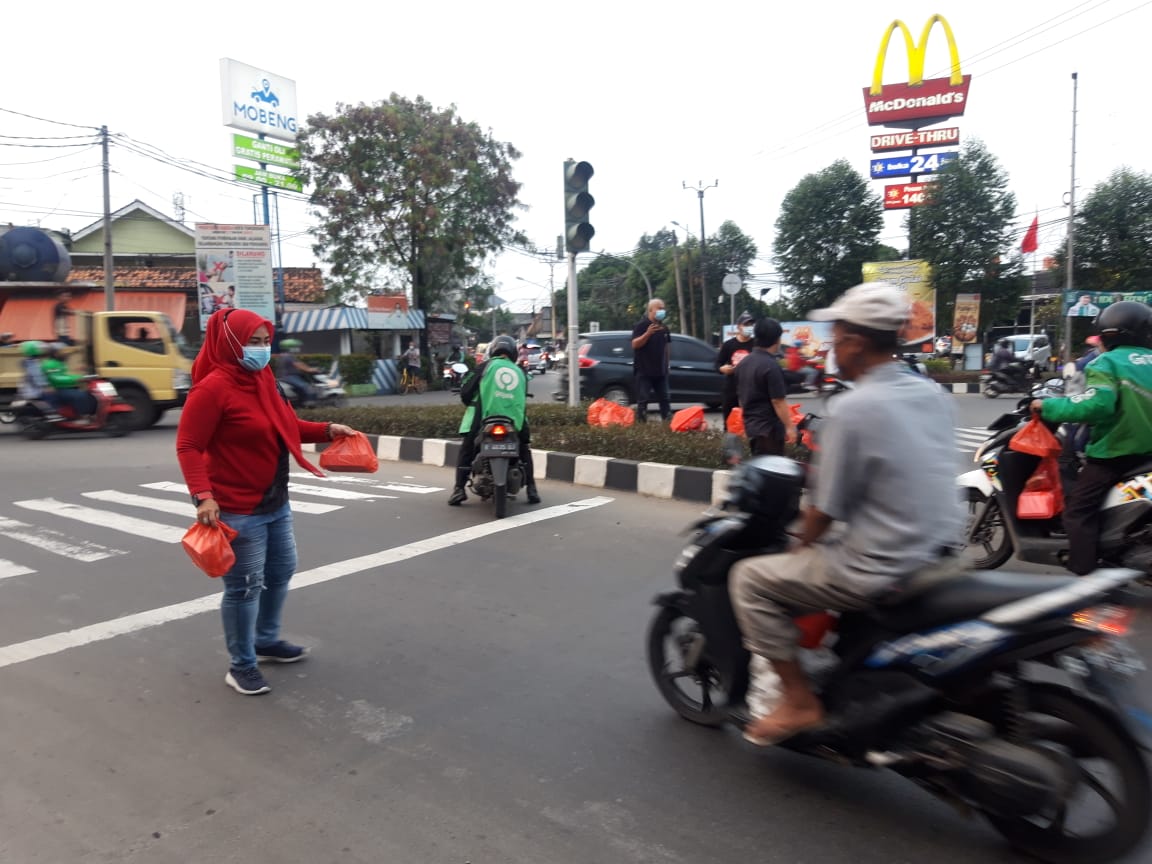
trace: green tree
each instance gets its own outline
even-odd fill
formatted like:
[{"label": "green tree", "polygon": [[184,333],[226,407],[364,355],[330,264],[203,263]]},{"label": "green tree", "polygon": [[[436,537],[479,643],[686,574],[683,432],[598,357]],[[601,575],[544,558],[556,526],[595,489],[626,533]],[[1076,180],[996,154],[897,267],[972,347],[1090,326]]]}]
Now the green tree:
[{"label": "green tree", "polygon": [[456,291],[477,273],[484,258],[518,237],[513,227],[520,186],[512,177],[512,164],[520,155],[513,145],[495,140],[490,132],[458,117],[454,106],[439,110],[419,96],[414,101],[393,93],[388,100],[372,104],[338,105],[334,115],[312,114],[299,135],[302,180],[312,185],[311,203],[319,224],[314,230],[315,250],[330,266],[331,280],[339,300],[364,294],[380,281],[410,289],[415,310],[429,310],[445,291]]},{"label": "green tree", "polygon": [[[1113,172],[1109,178],[1095,187],[1078,208],[1075,219],[1074,246],[1074,284],[1077,289],[1121,293],[1138,290],[1148,290],[1152,282],[1152,174],[1123,167]],[[1066,277],[1066,244],[1057,252],[1058,284],[1064,285]]]},{"label": "green tree", "polygon": [[785,282],[791,290],[793,304],[802,312],[829,305],[839,294],[861,281],[863,263],[877,259],[878,239],[883,224],[881,199],[868,187],[867,180],[845,160],[839,160],[823,170],[806,176],[785,196],[776,225],[774,260]]},{"label": "green tree", "polygon": [[1021,261],[1013,228],[1016,208],[1015,196],[1008,190],[1008,177],[996,158],[981,141],[974,139],[963,144],[959,158],[945,166],[931,186],[932,193],[926,204],[909,212],[910,258],[927,260],[932,266],[937,299],[938,330],[950,326],[956,293],[981,293],[981,317],[983,325],[1016,321],[1022,288]]}]

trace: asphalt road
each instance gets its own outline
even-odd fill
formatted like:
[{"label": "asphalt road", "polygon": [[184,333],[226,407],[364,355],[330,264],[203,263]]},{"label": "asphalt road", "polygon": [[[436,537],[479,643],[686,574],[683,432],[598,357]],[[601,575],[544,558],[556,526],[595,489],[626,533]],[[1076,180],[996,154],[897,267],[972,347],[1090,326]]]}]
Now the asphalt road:
[{"label": "asphalt road", "polygon": [[[733,733],[697,728],[673,716],[649,681],[643,650],[651,596],[672,586],[671,567],[698,506],[543,482],[541,507],[512,506],[512,518],[498,522],[474,501],[459,509],[445,507],[449,469],[385,462],[375,477],[294,478],[296,492],[300,569],[286,611],[286,635],[315,649],[308,662],[266,670],[274,691],[264,697],[242,698],[222,684],[227,662],[215,608],[217,584],[191,567],[177,541],[192,519],[173,455],[173,420],[162,425],[124,439],[0,440],[0,718],[0,862],[16,864],[247,862],[670,864],[758,860],[795,864],[996,864],[1018,861],[986,825],[967,820],[894,776],[845,769],[782,752],[755,750]],[[1131,862],[1150,860],[1148,845]]]}]

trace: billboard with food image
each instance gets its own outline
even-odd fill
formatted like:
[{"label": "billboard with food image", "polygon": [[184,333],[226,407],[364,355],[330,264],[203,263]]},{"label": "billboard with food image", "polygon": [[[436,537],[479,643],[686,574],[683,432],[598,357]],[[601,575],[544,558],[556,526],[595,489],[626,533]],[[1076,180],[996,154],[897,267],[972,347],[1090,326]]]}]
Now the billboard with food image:
[{"label": "billboard with food image", "polygon": [[909,321],[902,335],[902,344],[907,347],[933,341],[936,331],[936,293],[932,281],[932,268],[925,260],[901,260],[884,262],[867,262],[862,265],[863,282],[884,282],[894,285],[906,293],[911,307]]},{"label": "billboard with food image", "polygon": [[959,346],[975,343],[978,333],[981,294],[956,294],[954,320],[952,333],[953,341],[953,350],[957,353],[961,353]]}]

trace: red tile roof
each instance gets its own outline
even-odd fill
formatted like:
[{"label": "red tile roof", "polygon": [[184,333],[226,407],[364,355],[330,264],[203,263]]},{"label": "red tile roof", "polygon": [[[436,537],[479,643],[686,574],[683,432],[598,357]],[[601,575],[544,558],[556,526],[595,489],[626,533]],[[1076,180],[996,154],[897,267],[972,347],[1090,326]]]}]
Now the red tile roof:
[{"label": "red tile roof", "polygon": [[[196,289],[196,267],[165,267],[137,268],[120,266],[114,270],[115,287],[127,289]],[[319,302],[325,299],[325,291],[321,271],[315,268],[287,267],[284,271],[285,300],[289,302]],[[67,282],[91,282],[102,286],[104,279],[103,267],[74,267]]]}]

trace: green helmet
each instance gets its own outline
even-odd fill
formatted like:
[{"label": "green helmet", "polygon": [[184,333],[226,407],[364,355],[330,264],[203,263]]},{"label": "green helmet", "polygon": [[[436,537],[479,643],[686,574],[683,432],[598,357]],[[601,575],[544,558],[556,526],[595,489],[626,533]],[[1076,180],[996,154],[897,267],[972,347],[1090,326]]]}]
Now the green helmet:
[{"label": "green helmet", "polygon": [[43,343],[37,340],[29,340],[23,342],[21,346],[21,351],[24,356],[29,357],[34,357],[42,355],[45,351],[45,347]]},{"label": "green helmet", "polygon": [[302,347],[302,342],[300,340],[291,338],[280,340],[281,347],[288,350]]}]

